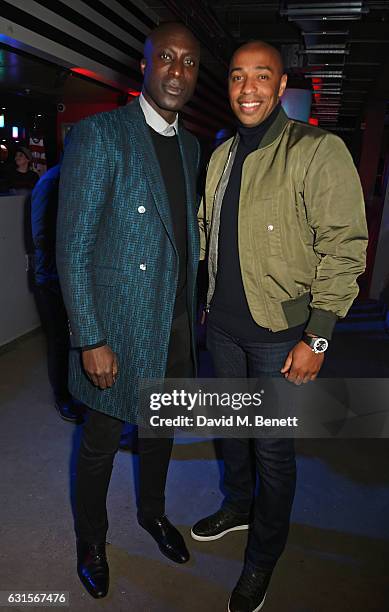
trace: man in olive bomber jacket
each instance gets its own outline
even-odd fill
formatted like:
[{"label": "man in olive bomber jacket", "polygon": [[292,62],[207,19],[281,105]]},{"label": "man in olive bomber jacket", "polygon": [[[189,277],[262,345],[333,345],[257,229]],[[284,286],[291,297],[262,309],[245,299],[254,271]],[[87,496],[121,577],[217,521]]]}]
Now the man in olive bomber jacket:
[{"label": "man in olive bomber jacket", "polygon": [[[238,121],[237,134],[214,151],[208,167],[205,193],[199,212],[202,258],[207,257],[209,274],[207,345],[211,353],[217,378],[281,376],[298,385],[315,379],[320,369],[337,319],[345,316],[358,292],[357,277],[364,271],[367,234],[363,196],[358,176],[349,152],[341,139],[319,128],[288,119],[279,102],[287,83],[280,55],[276,49],[260,41],[253,41],[239,48],[232,57],[229,73],[229,96],[231,107]],[[243,571],[228,603],[228,612],[256,612],[262,608],[273,569],[286,544],[296,481],[295,451],[292,438],[223,439],[225,501],[220,510],[195,524],[191,536],[200,542],[217,539],[234,530],[250,529]],[[254,445],[256,472],[260,481],[260,496],[253,505],[255,484],[251,472],[251,453]]]}]

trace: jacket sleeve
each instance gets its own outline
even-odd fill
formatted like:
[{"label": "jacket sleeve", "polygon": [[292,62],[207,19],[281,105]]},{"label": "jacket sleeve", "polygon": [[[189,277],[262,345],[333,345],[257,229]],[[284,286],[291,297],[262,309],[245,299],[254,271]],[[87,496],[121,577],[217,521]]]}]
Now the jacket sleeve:
[{"label": "jacket sleeve", "polygon": [[73,128],[69,143],[66,148],[61,170],[57,224],[57,264],[63,296],[69,319],[72,346],[77,347],[90,346],[105,342],[106,334],[97,312],[93,278],[93,260],[99,225],[110,190],[111,181],[109,161],[101,134],[93,119],[83,120]]},{"label": "jacket sleeve", "polygon": [[311,315],[305,331],[330,339],[337,317],[345,317],[359,291],[357,277],[365,270],[367,240],[368,236],[366,222],[364,201],[360,181],[351,156],[342,140],[333,134],[326,134],[320,142],[306,173],[304,191],[304,198],[309,224],[314,234],[314,249],[320,260],[316,270],[316,275],[311,287]]},{"label": "jacket sleeve", "polygon": [[45,217],[49,202],[49,196],[52,182],[48,180],[43,176],[38,182],[34,188],[31,195],[31,223],[32,235],[35,248],[44,248],[47,238],[45,232]]}]

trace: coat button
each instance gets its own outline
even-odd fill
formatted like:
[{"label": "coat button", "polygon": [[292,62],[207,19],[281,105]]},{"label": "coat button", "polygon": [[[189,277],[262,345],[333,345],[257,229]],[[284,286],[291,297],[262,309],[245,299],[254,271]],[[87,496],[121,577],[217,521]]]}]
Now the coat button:
[{"label": "coat button", "polygon": [[138,209],[137,209],[140,214],[142,214],[146,212],[146,208],[143,206],[139,206]]},{"label": "coat button", "polygon": [[146,271],[147,267],[148,266],[144,263],[141,263],[139,267],[142,271]]},{"label": "coat button", "polygon": [[274,226],[271,224],[270,223],[267,227],[267,230],[271,232],[272,231],[274,230]]}]

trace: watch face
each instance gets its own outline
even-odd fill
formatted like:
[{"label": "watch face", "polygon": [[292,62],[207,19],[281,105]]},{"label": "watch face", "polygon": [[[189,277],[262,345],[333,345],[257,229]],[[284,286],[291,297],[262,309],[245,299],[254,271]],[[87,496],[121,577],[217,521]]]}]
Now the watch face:
[{"label": "watch face", "polygon": [[326,339],[322,338],[317,338],[314,343],[313,346],[313,350],[317,353],[322,353],[326,351],[328,347],[328,342]]}]

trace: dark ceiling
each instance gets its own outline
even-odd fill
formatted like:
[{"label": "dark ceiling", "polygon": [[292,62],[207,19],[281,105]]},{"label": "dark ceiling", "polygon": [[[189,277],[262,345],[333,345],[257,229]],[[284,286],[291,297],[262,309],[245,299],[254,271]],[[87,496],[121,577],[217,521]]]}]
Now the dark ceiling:
[{"label": "dark ceiling", "polygon": [[[75,101],[107,101],[115,98],[119,93],[141,88],[142,78],[138,67],[144,39],[157,22],[169,20],[180,20],[187,24],[202,43],[202,62],[197,90],[182,115],[189,128],[209,139],[221,128],[231,123],[226,88],[227,67],[233,51],[248,39],[262,39],[282,49],[290,85],[310,89],[313,93],[312,115],[318,118],[320,126],[337,131],[353,131],[363,125],[369,100],[389,101],[389,0],[359,0],[351,2],[307,0],[299,2],[284,0],[144,0],[138,3],[128,0],[86,0],[69,3],[64,0],[0,0],[0,94],[6,91],[25,95],[25,90],[31,90],[27,97],[37,97],[58,101],[62,96]],[[95,83],[82,81],[75,74],[95,74]],[[105,88],[96,81],[110,85]]]},{"label": "dark ceiling", "polygon": [[364,118],[367,100],[374,98],[389,100],[389,1],[320,2],[315,0],[298,2],[283,1],[233,0],[150,0],[145,3],[158,14],[161,20],[180,19],[189,25],[206,48],[202,61],[218,80],[226,70],[229,58],[236,47],[250,39],[261,39],[276,46],[282,51],[290,81],[294,86],[308,88],[314,93],[312,111],[312,116],[317,117],[321,126],[340,131],[352,130],[359,127]]},{"label": "dark ceiling", "polygon": [[0,95],[5,94],[20,96],[24,99],[31,99],[45,101],[49,100],[54,103],[66,101],[70,103],[96,103],[115,102],[120,92],[108,87],[77,75],[68,70],[19,51],[15,52],[0,45]]}]

